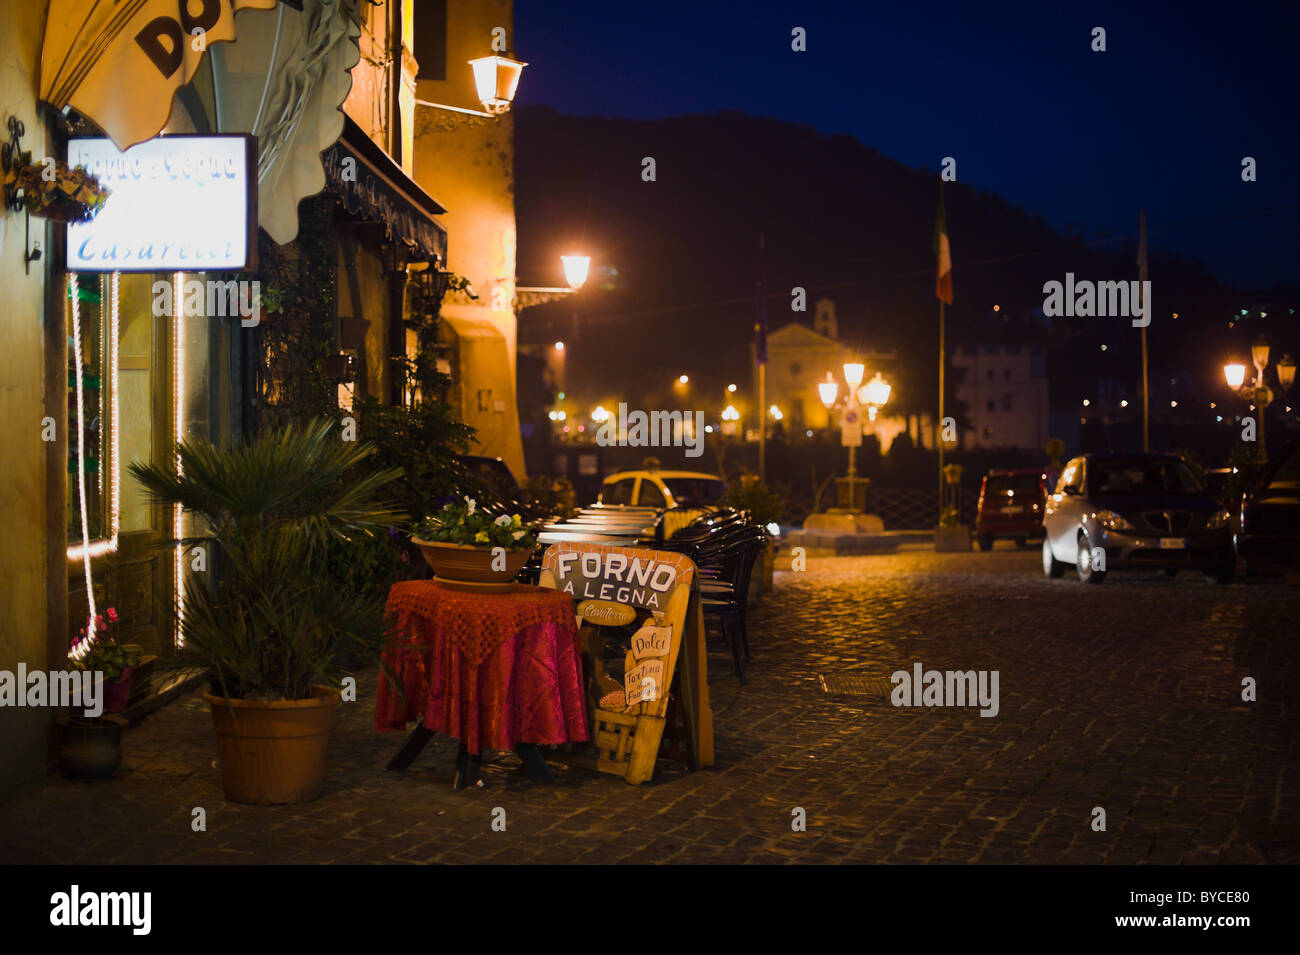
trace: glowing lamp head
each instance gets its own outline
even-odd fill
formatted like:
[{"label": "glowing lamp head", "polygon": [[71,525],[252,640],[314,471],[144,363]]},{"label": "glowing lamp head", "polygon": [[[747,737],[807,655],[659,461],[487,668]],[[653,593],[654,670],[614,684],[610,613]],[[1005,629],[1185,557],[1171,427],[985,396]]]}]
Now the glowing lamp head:
[{"label": "glowing lamp head", "polygon": [[1284,354],[1277,367],[1278,380],[1284,391],[1288,391],[1294,382],[1296,371],[1296,365],[1290,354]]},{"label": "glowing lamp head", "polygon": [[893,387],[888,383],[877,373],[862,389],[858,396],[862,403],[873,407],[879,407],[885,405],[889,400]]},{"label": "glowing lamp head", "polygon": [[486,112],[501,115],[509,110],[515,97],[522,70],[527,64],[499,54],[468,60],[473,72],[476,93]]},{"label": "glowing lamp head", "polygon": [[820,399],[825,407],[829,409],[834,405],[838,394],[838,384],[832,380],[828,372],[827,380],[818,384],[818,390]]},{"label": "glowing lamp head", "polygon": [[584,285],[588,277],[591,259],[588,255],[566,255],[561,257],[566,281],[570,288],[576,291]]},{"label": "glowing lamp head", "polygon": [[851,390],[855,390],[861,385],[865,370],[864,364],[856,362],[848,362],[843,365],[843,373],[845,381]]},{"label": "glowing lamp head", "polygon": [[683,374],[678,377],[677,381],[681,385],[685,385],[689,383],[689,375]]},{"label": "glowing lamp head", "polygon": [[769,407],[769,413],[773,419],[779,421],[783,419],[783,414],[780,409],[775,403]]},{"label": "glowing lamp head", "polygon": [[1268,343],[1260,336],[1252,347],[1251,351],[1252,361],[1256,368],[1262,370],[1268,363],[1270,349]]},{"label": "glowing lamp head", "polygon": [[732,405],[728,405],[723,411],[721,415],[722,420],[727,421],[738,421],[740,416],[738,410]]},{"label": "glowing lamp head", "polygon": [[1239,389],[1243,384],[1245,379],[1246,365],[1239,363],[1229,363],[1224,366],[1224,371],[1225,379],[1229,387],[1233,389]]},{"label": "glowing lamp head", "polygon": [[562,341],[556,341],[554,344],[555,351],[562,353],[565,349],[565,343]]}]

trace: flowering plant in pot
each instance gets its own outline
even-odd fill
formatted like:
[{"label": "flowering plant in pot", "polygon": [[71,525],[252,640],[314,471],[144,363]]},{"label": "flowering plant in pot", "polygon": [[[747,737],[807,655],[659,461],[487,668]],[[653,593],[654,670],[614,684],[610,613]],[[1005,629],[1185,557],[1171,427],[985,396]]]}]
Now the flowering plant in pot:
[{"label": "flowering plant in pot", "polygon": [[90,649],[73,663],[81,671],[102,672],[104,681],[104,711],[110,713],[122,713],[127,707],[135,673],[145,657],[140,646],[119,643],[119,617],[114,607],[109,607],[88,623],[88,628],[81,628],[80,635],[84,640],[88,629],[92,632]]},{"label": "flowering plant in pot", "polygon": [[48,163],[33,163],[31,153],[24,150],[10,169],[0,172],[0,182],[9,196],[20,192],[19,201],[32,215],[64,222],[80,222],[92,220],[103,207],[111,192],[82,166],[69,167],[65,162],[55,160]]},{"label": "flowering plant in pot", "polygon": [[475,499],[465,495],[461,500],[452,500],[413,527],[412,540],[420,549],[438,579],[451,585],[483,590],[508,589],[536,546],[537,540],[518,514],[492,514],[479,507]]},{"label": "flowering plant in pot", "polygon": [[368,468],[374,445],[342,440],[332,421],[323,420],[306,427],[270,431],[246,444],[222,447],[200,440],[186,440],[175,447],[182,473],[138,462],[129,469],[158,502],[181,505],[200,519],[207,532],[170,544],[186,548],[203,545],[217,571],[209,581],[190,574],[185,583],[184,613],[179,622],[183,645],[173,665],[201,667],[207,675],[223,785],[227,798],[235,802],[284,803],[310,800],[320,793],[329,730],[347,666],[379,657],[386,642],[381,603],[357,586],[343,585],[329,567],[357,536],[382,534],[406,516],[388,504],[386,493],[402,471]]}]

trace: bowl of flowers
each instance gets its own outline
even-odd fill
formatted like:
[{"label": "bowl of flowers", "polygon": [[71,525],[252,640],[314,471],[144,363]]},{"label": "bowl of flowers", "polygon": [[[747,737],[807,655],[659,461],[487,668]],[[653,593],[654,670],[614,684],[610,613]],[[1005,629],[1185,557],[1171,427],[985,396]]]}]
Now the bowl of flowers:
[{"label": "bowl of flowers", "polygon": [[537,545],[536,539],[518,514],[491,514],[484,511],[473,498],[465,496],[463,502],[453,501],[415,525],[412,531],[412,542],[418,546],[439,583],[454,589],[494,592],[508,591]]},{"label": "bowl of flowers", "polygon": [[0,184],[4,187],[6,201],[13,200],[21,203],[31,215],[65,223],[90,221],[101,211],[111,192],[82,166],[69,167],[65,162],[52,160],[47,163],[33,163],[30,152],[23,152],[6,164],[7,168],[0,175]]}]

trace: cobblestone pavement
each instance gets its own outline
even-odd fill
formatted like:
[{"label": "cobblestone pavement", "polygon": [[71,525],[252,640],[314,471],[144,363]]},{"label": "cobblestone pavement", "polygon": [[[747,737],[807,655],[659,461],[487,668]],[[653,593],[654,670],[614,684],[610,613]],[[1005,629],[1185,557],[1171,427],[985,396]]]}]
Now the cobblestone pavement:
[{"label": "cobblestone pavement", "polygon": [[[1296,741],[1300,592],[1279,582],[1246,581],[1219,588],[1186,574],[1174,579],[1113,575],[1100,587],[1042,577],[1037,551],[992,551],[948,556],[916,549],[888,555],[811,559],[805,572],[778,572],[776,590],[752,613],[752,682],[740,688],[722,654],[710,658],[718,760],[714,769],[692,775],[663,762],[655,781],[635,788],[616,778],[561,766],[555,786],[533,784],[510,753],[484,765],[484,789],[449,792],[455,743],[437,737],[408,772],[394,775],[383,768],[405,736],[371,730],[374,671],[361,680],[362,702],[341,707],[331,744],[324,795],[312,804],[254,808],[225,803],[219,788],[210,716],[198,692],[185,696],[127,731],[125,764],[113,780],[91,785],[54,777],[0,805],[0,861],[113,863],[638,862],[729,862],[1234,863],[1294,861],[1300,842],[1300,769]],[[987,719],[971,708],[895,708],[884,697],[832,696],[822,691],[817,674],[847,671],[883,677],[919,662],[927,668],[999,671],[1000,713]],[[1257,679],[1259,703],[1241,702],[1241,681]],[[206,809],[207,832],[191,831],[192,807]],[[494,807],[505,808],[507,831],[491,830]],[[795,806],[806,811],[807,831],[791,831]],[[1091,828],[1094,806],[1106,810],[1106,831]]]}]

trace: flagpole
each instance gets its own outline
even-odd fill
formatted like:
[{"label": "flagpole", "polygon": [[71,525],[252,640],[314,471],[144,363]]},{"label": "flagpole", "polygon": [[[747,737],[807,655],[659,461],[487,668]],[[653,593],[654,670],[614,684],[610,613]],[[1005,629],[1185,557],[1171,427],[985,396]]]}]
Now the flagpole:
[{"label": "flagpole", "polygon": [[[1141,328],[1142,396],[1142,429],[1143,453],[1149,453],[1149,398],[1147,328],[1145,323]],[[1139,297],[1141,297],[1142,311],[1145,316],[1148,305],[1144,294],[1149,277],[1148,268],[1147,233],[1145,210],[1140,210],[1139,266],[1140,272]]]},{"label": "flagpole", "polygon": [[942,438],[945,396],[945,378],[946,356],[945,329],[945,302],[940,298],[939,307],[939,385],[938,419],[935,429],[936,442],[938,447],[938,487],[939,507],[941,516],[944,504],[944,444]]},{"label": "flagpole", "polygon": [[758,322],[757,337],[762,349],[756,348],[758,401],[759,440],[758,459],[758,475],[760,483],[765,481],[766,422],[767,409],[765,396],[766,384],[766,299],[764,265],[765,233],[760,232],[759,239]]}]

